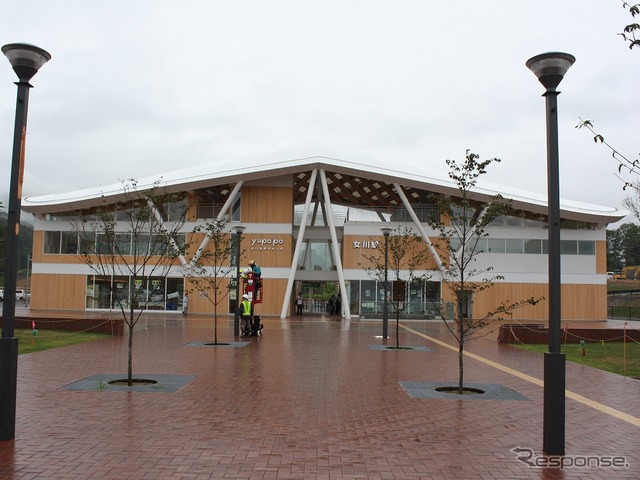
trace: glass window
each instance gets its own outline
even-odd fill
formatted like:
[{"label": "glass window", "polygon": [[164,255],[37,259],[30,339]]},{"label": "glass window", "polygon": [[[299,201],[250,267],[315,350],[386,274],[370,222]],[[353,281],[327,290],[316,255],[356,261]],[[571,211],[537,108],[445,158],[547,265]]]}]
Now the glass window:
[{"label": "glass window", "polygon": [[316,241],[307,240],[302,245],[298,265],[298,269],[314,270],[318,271],[335,269],[335,263],[333,259],[333,252],[331,246],[331,242],[322,240]]},{"label": "glass window", "polygon": [[491,227],[504,227],[506,222],[506,220],[505,216],[498,216],[492,220],[488,226]]},{"label": "glass window", "polygon": [[60,254],[61,232],[57,232],[45,231],[44,234],[44,253],[49,254]]},{"label": "glass window", "polygon": [[62,232],[61,237],[61,249],[62,247],[61,253],[66,254],[76,254],[78,251],[78,238],[76,232]]},{"label": "glass window", "polygon": [[197,209],[197,218],[202,219],[211,219],[215,218],[215,205],[211,203],[199,203]]},{"label": "glass window", "polygon": [[112,246],[113,236],[111,233],[106,235],[101,233],[97,235],[96,240],[97,244],[96,249],[97,254],[110,254],[113,250]]},{"label": "glass window", "polygon": [[505,239],[495,239],[489,238],[488,241],[488,251],[491,253],[505,253]]},{"label": "glass window", "polygon": [[132,250],[131,254],[135,256],[142,256],[146,255],[147,251],[149,250],[150,236],[148,235],[137,235],[133,240]]},{"label": "glass window", "polygon": [[231,221],[235,222],[239,222],[241,219],[241,193],[239,193],[236,198],[231,208]]},{"label": "glass window", "polygon": [[117,253],[121,255],[129,255],[131,252],[131,235],[127,233],[119,233],[115,235],[115,248]]},{"label": "glass window", "polygon": [[458,238],[451,238],[450,241],[450,249],[452,252],[456,252],[461,248],[462,244],[461,240]]},{"label": "glass window", "polygon": [[372,280],[361,280],[360,311],[361,314],[372,313],[376,312],[376,281]]},{"label": "glass window", "polygon": [[578,254],[581,255],[595,255],[595,242],[593,241],[578,241]]},{"label": "glass window", "polygon": [[[183,282],[183,278],[166,278],[166,310],[175,310],[182,309],[183,297],[184,289]],[[230,313],[234,313],[231,310]],[[235,282],[235,279],[232,280]]]},{"label": "glass window", "polygon": [[85,232],[80,235],[80,254],[91,254],[95,252],[96,237],[95,233],[91,232]]},{"label": "glass window", "polygon": [[188,205],[186,199],[170,203],[166,208],[168,209],[167,220],[169,221],[178,222],[182,221],[186,214]]},{"label": "glass window", "polygon": [[488,252],[488,239],[486,238],[480,238],[475,245],[474,251],[478,253],[484,253]]},{"label": "glass window", "polygon": [[521,239],[506,239],[506,253],[512,253],[519,254],[523,253],[523,240]]},{"label": "glass window", "polygon": [[521,228],[523,223],[522,218],[520,217],[511,216],[507,216],[506,219],[506,227],[509,228]]},{"label": "glass window", "polygon": [[577,255],[577,241],[573,240],[561,240],[560,245],[561,254],[564,255]]},{"label": "glass window", "polygon": [[524,224],[525,228],[536,229],[541,229],[546,227],[546,222],[541,220],[528,219],[524,219]]},{"label": "glass window", "polygon": [[542,254],[542,241],[538,239],[530,239],[524,241],[524,254]]}]

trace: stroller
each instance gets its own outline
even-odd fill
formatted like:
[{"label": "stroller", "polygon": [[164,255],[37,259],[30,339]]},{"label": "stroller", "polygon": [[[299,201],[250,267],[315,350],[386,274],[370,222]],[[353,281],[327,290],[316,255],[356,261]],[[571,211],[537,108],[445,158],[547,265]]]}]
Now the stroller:
[{"label": "stroller", "polygon": [[263,326],[260,322],[261,319],[259,315],[254,315],[250,317],[245,316],[241,317],[241,336],[261,336],[262,334]]}]

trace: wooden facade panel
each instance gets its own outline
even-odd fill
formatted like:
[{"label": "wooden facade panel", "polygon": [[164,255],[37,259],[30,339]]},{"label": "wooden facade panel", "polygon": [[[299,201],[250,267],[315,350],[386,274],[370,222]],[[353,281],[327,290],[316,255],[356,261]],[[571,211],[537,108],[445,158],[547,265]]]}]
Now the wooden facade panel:
[{"label": "wooden facade panel", "polygon": [[[241,268],[246,268],[250,260],[254,260],[261,268],[267,267],[290,267],[293,254],[294,241],[291,235],[285,234],[242,234],[241,257],[240,262]],[[189,236],[190,245],[185,256],[188,262],[192,259],[202,244],[205,234],[201,233],[196,233]],[[212,245],[210,241],[204,251],[211,251]],[[223,265],[228,265],[230,259],[224,259]]]},{"label": "wooden facade panel", "polygon": [[247,266],[250,260],[254,260],[262,269],[270,267],[290,267],[293,255],[294,241],[292,235],[278,234],[249,234],[242,237],[242,246],[241,265]]},{"label": "wooden facade panel", "polygon": [[242,222],[255,223],[293,223],[293,196],[291,188],[277,187],[244,187],[242,190],[242,210],[241,212]]},{"label": "wooden facade panel", "polygon": [[596,273],[603,274],[607,273],[607,253],[606,240],[602,241],[596,241]]},{"label": "wooden facade panel", "polygon": [[[342,246],[343,252],[343,268],[348,269],[356,269],[371,266],[379,259],[379,264],[384,265],[384,255],[385,251],[384,236],[374,237],[367,237],[366,242],[363,242],[362,237],[357,235],[356,236],[346,235],[343,240]],[[413,267],[417,270],[437,270],[437,265],[426,244],[425,242],[416,243],[418,249],[426,253],[426,261],[421,265]],[[389,254],[390,268],[392,268],[392,254],[390,250]],[[409,267],[405,261],[401,268],[405,269]],[[411,257],[413,253],[408,253],[406,257]],[[377,240],[378,246],[374,246]],[[431,239],[432,243],[436,240]]]},{"label": "wooden facade panel", "polygon": [[74,310],[85,310],[86,277],[82,275],[48,274],[33,274],[31,278],[31,288],[32,292],[31,303],[31,308],[36,309],[40,308],[47,309]]},{"label": "wooden facade panel", "polygon": [[[287,279],[273,279],[265,278],[263,281],[263,303],[255,305],[255,314],[260,315],[279,315],[281,311],[282,302],[286,289]],[[202,297],[192,284],[187,282],[185,287],[189,293],[190,300],[189,307],[189,312],[193,314],[208,314],[213,315],[214,305],[209,299]],[[218,308],[218,315],[222,318],[229,316],[229,299],[226,295],[226,288],[229,283],[225,281],[222,288],[224,296],[220,301]],[[213,300],[213,292],[209,290],[209,295]],[[242,287],[239,294],[242,295]]]},{"label": "wooden facade panel", "polygon": [[[199,289],[192,283],[185,279],[185,290],[189,296],[189,304],[188,313],[209,314],[213,317],[214,309],[214,294],[212,289],[207,290],[208,297],[202,296]],[[225,317],[229,314],[228,280],[220,279],[219,301],[217,309],[217,312],[220,317]]]},{"label": "wooden facade panel", "polygon": [[44,231],[38,230],[34,230],[33,234],[32,257],[33,263],[42,262],[43,253],[44,249]]},{"label": "wooden facade panel", "polygon": [[[549,306],[548,301],[548,286],[544,284],[534,284],[496,283],[493,287],[482,292],[475,294],[472,309],[472,317],[477,318],[484,316],[488,311],[493,310],[503,302],[515,302],[529,298],[544,298],[535,305],[528,305],[513,311],[513,316],[506,318],[520,321],[547,322]],[[564,284],[561,291],[562,321],[573,320],[607,320],[607,304],[606,285],[586,285]],[[447,301],[454,301],[450,289],[443,285],[443,298]]]}]

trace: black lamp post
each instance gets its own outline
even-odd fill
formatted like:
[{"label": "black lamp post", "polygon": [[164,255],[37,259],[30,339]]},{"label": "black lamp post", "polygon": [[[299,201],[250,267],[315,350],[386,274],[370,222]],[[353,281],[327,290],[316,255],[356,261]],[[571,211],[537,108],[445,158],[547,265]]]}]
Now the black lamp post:
[{"label": "black lamp post", "polygon": [[546,110],[547,150],[548,203],[549,323],[549,351],[544,354],[544,389],[543,450],[549,455],[565,455],[565,356],[560,350],[561,328],[561,280],[559,174],[557,97],[559,93],[556,88],[562,80],[565,74],[575,61],[575,57],[567,53],[551,52],[532,57],[525,64],[533,72],[545,88]]},{"label": "black lamp post", "polygon": [[383,331],[382,336],[384,340],[388,338],[388,273],[388,242],[389,236],[393,229],[390,227],[382,227],[381,230],[384,236],[385,240],[385,271],[384,292],[383,315]]},{"label": "black lamp post", "polygon": [[234,336],[239,336],[240,331],[239,324],[239,318],[238,309],[240,305],[240,300],[239,302],[240,294],[240,267],[241,245],[241,237],[246,227],[241,225],[237,225],[233,228],[236,234],[236,306],[234,310]]},{"label": "black lamp post", "polygon": [[8,59],[19,79],[18,85],[10,183],[10,193],[7,217],[4,283],[5,294],[3,304],[2,333],[0,340],[0,440],[11,440],[15,438],[18,339],[14,336],[15,298],[18,264],[18,242],[20,219],[22,182],[24,170],[24,159],[29,91],[32,86],[28,82],[51,57],[49,53],[42,49],[32,45],[15,43],[3,46],[2,51]]}]

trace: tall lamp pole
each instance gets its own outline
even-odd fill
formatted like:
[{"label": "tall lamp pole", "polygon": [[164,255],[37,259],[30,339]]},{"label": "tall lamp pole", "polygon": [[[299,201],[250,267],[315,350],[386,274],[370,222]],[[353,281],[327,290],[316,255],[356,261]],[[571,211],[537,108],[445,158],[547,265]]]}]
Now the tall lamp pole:
[{"label": "tall lamp pole", "polygon": [[393,229],[390,227],[382,227],[381,230],[384,236],[385,240],[385,271],[384,292],[383,315],[383,331],[382,335],[383,339],[388,339],[388,316],[389,312],[388,307],[388,242],[389,236]]},{"label": "tall lamp pole", "polygon": [[241,225],[237,225],[233,228],[236,234],[236,306],[234,310],[234,336],[239,336],[240,331],[239,324],[239,317],[238,310],[240,303],[239,299],[240,297],[240,267],[241,245],[241,237],[246,227]]},{"label": "tall lamp pole", "polygon": [[43,49],[32,45],[15,43],[2,46],[2,51],[8,59],[18,77],[16,110],[10,183],[10,193],[7,217],[4,283],[5,294],[3,304],[2,333],[0,340],[0,440],[11,440],[15,438],[18,339],[14,335],[15,306],[16,302],[15,297],[18,263],[18,241],[20,222],[22,180],[24,172],[24,159],[29,91],[32,86],[28,82],[52,56]]},{"label": "tall lamp pole", "polygon": [[547,158],[548,193],[548,224],[549,326],[549,351],[545,353],[544,368],[543,451],[551,455],[565,455],[565,356],[560,350],[561,328],[561,266],[560,243],[560,212],[557,96],[560,92],[555,90],[568,70],[575,61],[575,56],[566,53],[550,52],[531,57],[525,64],[534,73],[546,90],[544,95],[546,102]]}]

